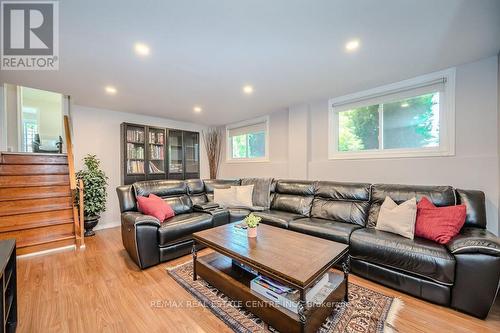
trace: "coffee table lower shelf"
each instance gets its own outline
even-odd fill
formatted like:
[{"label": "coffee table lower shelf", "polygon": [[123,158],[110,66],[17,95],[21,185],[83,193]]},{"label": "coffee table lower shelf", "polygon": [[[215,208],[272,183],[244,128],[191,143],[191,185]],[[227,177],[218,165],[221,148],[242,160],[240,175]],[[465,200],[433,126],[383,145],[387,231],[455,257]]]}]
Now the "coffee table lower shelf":
[{"label": "coffee table lower shelf", "polygon": [[239,302],[244,307],[270,325],[281,332],[315,332],[332,312],[335,303],[344,300],[347,286],[343,273],[332,270],[328,271],[330,282],[334,283],[337,287],[327,296],[322,305],[313,306],[306,309],[305,316],[305,321],[301,322],[299,316],[293,312],[271,301],[265,297],[250,289],[250,282],[253,276],[238,267],[232,266],[232,259],[216,252],[214,252],[202,257],[198,257],[195,261],[195,267],[196,274],[218,289],[233,300]]}]

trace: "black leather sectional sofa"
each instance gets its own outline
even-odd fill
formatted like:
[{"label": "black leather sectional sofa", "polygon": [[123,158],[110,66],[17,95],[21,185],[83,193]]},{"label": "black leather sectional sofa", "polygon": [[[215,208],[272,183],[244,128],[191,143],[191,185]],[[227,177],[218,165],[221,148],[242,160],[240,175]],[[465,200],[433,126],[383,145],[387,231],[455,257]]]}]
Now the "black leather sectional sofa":
[{"label": "black leather sectional sofa", "polygon": [[[269,209],[253,212],[261,217],[263,223],[339,242],[350,244],[351,268],[353,273],[420,298],[482,318],[486,317],[496,297],[499,288],[500,270],[500,239],[486,230],[485,198],[483,192],[457,189],[447,186],[420,186],[281,180],[273,180],[270,191],[271,201]],[[165,180],[140,182],[117,188],[122,216],[122,235],[124,247],[141,269],[190,253],[192,245],[192,233],[198,231],[242,219],[251,211],[247,209],[236,209],[196,210],[195,206],[213,201],[213,188],[240,184],[240,180],[197,180],[182,181]],[[426,196],[437,206],[465,204],[467,208],[467,218],[461,233],[448,244],[442,245],[418,237],[413,240],[375,229],[379,208],[387,195],[398,203],[414,197],[420,198]],[[148,196],[151,192],[165,199],[174,209],[176,216],[164,221],[138,213],[135,196],[140,195]]]}]

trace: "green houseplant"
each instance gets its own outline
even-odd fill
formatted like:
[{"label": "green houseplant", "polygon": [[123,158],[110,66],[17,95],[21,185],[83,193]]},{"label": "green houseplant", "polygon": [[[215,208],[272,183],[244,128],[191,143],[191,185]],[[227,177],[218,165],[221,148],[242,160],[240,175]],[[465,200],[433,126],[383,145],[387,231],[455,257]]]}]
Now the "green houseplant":
[{"label": "green houseplant", "polygon": [[[84,220],[85,236],[91,236],[95,234],[93,228],[97,225],[101,213],[105,211],[106,207],[107,194],[106,189],[108,177],[105,174],[100,168],[100,160],[94,155],[88,154],[83,159],[85,168],[76,173],[77,180],[82,180],[83,184]],[[76,201],[79,201],[79,195],[77,191]]]},{"label": "green houseplant", "polygon": [[253,238],[257,237],[257,227],[262,219],[260,217],[256,216],[252,213],[250,213],[244,220],[247,226],[247,236],[251,238]]}]

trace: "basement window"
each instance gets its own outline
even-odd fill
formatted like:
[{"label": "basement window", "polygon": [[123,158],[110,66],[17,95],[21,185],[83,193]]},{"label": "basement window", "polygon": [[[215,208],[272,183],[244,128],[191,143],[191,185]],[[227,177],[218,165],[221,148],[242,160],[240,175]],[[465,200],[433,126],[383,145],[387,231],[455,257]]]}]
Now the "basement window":
[{"label": "basement window", "polygon": [[268,161],[268,118],[265,117],[226,126],[226,136],[227,160],[228,162],[249,161]]},{"label": "basement window", "polygon": [[454,154],[454,101],[455,69],[450,69],[393,84],[338,98],[330,99],[329,104],[329,159],[389,158],[430,156],[445,156]]}]

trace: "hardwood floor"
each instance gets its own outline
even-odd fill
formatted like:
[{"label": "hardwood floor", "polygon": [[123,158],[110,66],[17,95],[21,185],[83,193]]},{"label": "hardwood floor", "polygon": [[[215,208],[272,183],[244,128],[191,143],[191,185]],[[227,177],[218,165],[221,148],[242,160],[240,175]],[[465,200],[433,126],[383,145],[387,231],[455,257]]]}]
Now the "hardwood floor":
[{"label": "hardwood floor", "polygon": [[[68,251],[18,259],[18,311],[19,321],[18,332],[212,332],[216,333],[231,332],[226,326],[207,309],[200,307],[182,307],[194,299],[168,275],[165,269],[180,264],[191,258],[187,256],[140,272],[121,245],[121,237],[119,228],[96,231],[96,237],[86,239],[86,249],[81,251]],[[385,294],[400,297],[405,304],[394,323],[398,332],[500,332],[500,305],[498,301],[488,319],[483,321],[449,309],[431,304],[381,286],[352,275],[351,282],[376,290]],[[174,299],[179,306],[160,306]],[[160,305],[155,307],[153,303]]]}]

